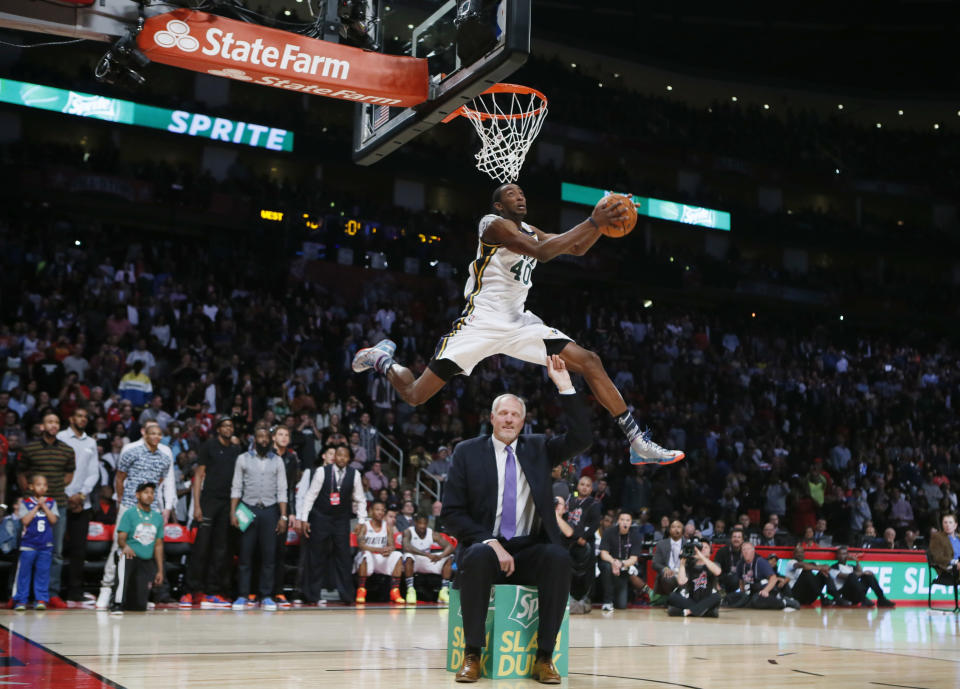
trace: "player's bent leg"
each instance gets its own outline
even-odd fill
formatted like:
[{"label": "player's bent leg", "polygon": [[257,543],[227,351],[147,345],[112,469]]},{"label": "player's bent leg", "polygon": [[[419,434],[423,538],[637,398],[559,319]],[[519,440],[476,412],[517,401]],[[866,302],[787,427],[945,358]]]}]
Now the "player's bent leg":
[{"label": "player's bent leg", "polygon": [[396,390],[398,395],[408,404],[412,406],[419,406],[434,396],[439,390],[443,388],[449,378],[442,377],[435,372],[432,361],[431,366],[415,379],[413,374],[408,368],[396,363],[392,363],[386,372],[386,377]]},{"label": "player's bent leg", "polygon": [[[568,368],[583,375],[588,385],[598,400],[613,416],[627,437],[631,448],[631,462],[635,464],[653,463],[662,465],[671,464],[684,459],[685,455],[682,451],[663,448],[650,439],[649,431],[642,432],[633,416],[629,412],[621,395],[604,369],[601,359],[597,354],[578,345],[569,340],[558,352]],[[545,341],[548,354],[556,353],[550,349],[559,346],[559,341]]]},{"label": "player's bent leg", "polygon": [[[627,406],[619,392],[607,374],[600,358],[597,354],[578,345],[574,342],[568,340],[559,352],[561,357],[569,369],[583,375],[588,385],[600,403],[613,416],[619,416],[627,410]],[[548,355],[556,352],[550,352],[552,341],[547,341],[547,349]]]}]

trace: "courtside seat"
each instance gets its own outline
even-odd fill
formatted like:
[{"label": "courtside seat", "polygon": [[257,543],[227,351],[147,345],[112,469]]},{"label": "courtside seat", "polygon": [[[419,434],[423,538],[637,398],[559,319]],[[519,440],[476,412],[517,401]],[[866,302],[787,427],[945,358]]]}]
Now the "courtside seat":
[{"label": "courtside seat", "polygon": [[171,587],[179,591],[182,587],[182,581],[186,572],[186,563],[196,536],[196,528],[188,529],[182,525],[174,523],[169,523],[164,526],[164,544],[165,576]]},{"label": "courtside seat", "polygon": [[960,611],[960,580],[954,573],[936,565],[929,550],[926,553],[928,572],[928,580],[930,583],[928,587],[928,609],[936,609],[932,600],[932,590],[934,585],[939,585],[953,589],[954,601],[954,612]]}]

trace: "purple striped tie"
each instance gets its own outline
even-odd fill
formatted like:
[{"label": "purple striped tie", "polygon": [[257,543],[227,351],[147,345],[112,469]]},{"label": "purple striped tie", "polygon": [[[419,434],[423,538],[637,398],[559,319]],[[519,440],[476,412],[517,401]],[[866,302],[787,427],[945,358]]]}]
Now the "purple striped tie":
[{"label": "purple striped tie", "polygon": [[504,484],[500,532],[501,536],[508,540],[513,538],[516,532],[516,504],[517,500],[516,469],[516,461],[512,447],[508,444],[505,448],[507,455],[505,465]]}]

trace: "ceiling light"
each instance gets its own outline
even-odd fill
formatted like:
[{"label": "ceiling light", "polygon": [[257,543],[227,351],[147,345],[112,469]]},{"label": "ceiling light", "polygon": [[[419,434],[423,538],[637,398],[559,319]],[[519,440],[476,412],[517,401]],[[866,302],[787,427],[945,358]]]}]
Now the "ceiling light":
[{"label": "ceiling light", "polygon": [[290,16],[291,14],[290,10],[284,10],[284,15],[286,16]]},{"label": "ceiling light", "polygon": [[902,109],[898,110],[898,116],[902,116],[904,115],[904,111]]},{"label": "ceiling light", "polygon": [[876,124],[876,128],[882,128],[882,123],[878,122]]},{"label": "ceiling light", "polygon": [[837,110],[842,110],[844,109],[844,105],[842,104],[838,104],[837,108],[839,109]]},{"label": "ceiling light", "polygon": [[408,24],[408,29],[414,29],[414,25],[412,24]]},{"label": "ceiling light", "polygon": [[933,126],[934,130],[939,129],[940,126],[939,123],[935,123]]},{"label": "ceiling light", "polygon": [[[672,91],[673,89],[672,85],[667,85],[665,90]],[[958,114],[960,114],[959,112]]]},{"label": "ceiling light", "polygon": [[576,63],[570,63],[571,68],[576,68]]},{"label": "ceiling light", "polygon": [[733,96],[732,99],[733,102],[737,102],[738,100],[739,99],[735,96]]},{"label": "ceiling light", "polygon": [[770,108],[769,104],[764,104],[763,107],[765,110],[769,110]]}]

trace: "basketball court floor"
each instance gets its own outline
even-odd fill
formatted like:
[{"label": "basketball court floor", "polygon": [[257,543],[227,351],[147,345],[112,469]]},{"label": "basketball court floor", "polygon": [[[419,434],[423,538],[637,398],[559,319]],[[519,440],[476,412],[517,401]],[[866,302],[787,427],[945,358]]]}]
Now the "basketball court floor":
[{"label": "basketball court floor", "polygon": [[[0,686],[153,689],[177,687],[203,687],[288,689],[326,686],[398,689],[454,686],[453,675],[444,670],[448,611],[431,607],[348,609],[333,605],[326,609],[299,609],[270,613],[260,612],[158,610],[115,617],[103,612],[75,610],[0,614]],[[668,618],[662,609],[636,609],[604,615],[599,611],[571,618],[570,675],[563,683],[570,688],[683,687],[703,689],[771,689],[781,687],[955,689],[960,686],[960,615],[907,606],[893,610],[801,610],[794,613],[722,610],[719,619]],[[506,689],[540,686],[531,680],[481,680],[480,685]]]}]

